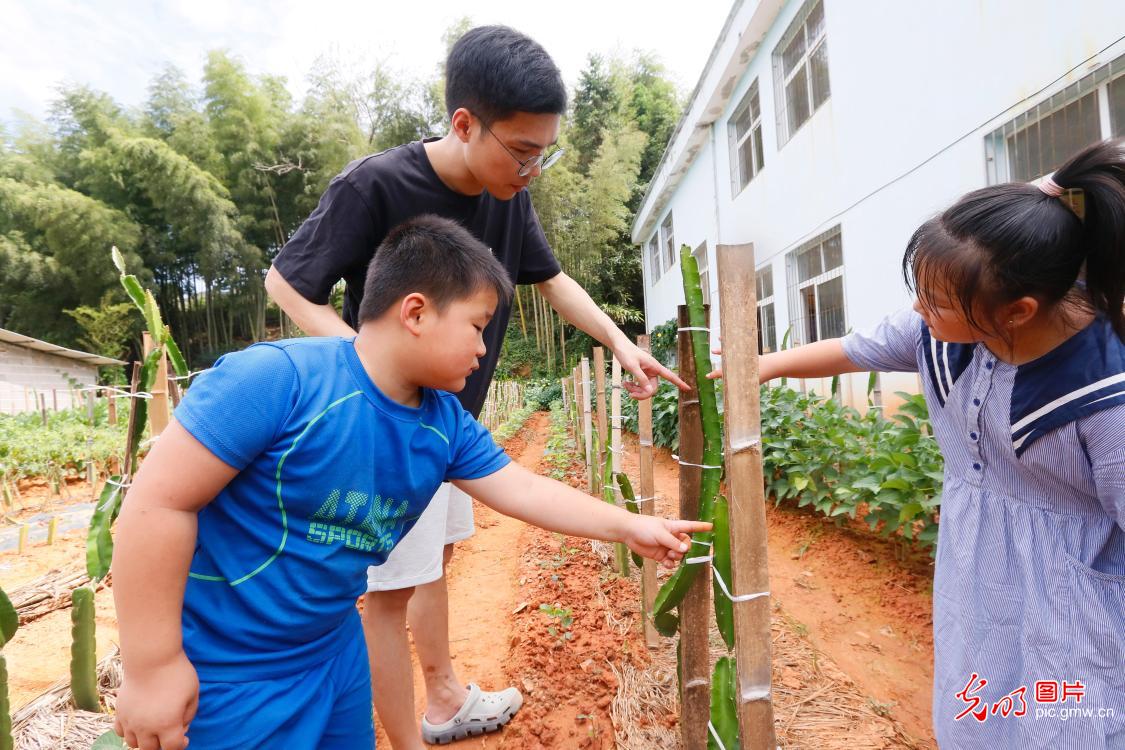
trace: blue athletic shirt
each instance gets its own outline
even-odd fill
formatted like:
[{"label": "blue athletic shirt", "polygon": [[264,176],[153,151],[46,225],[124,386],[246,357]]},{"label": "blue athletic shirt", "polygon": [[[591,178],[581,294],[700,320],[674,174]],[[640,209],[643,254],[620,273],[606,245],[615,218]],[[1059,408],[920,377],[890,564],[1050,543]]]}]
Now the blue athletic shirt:
[{"label": "blue athletic shirt", "polygon": [[360,637],[355,622],[355,601],[365,592],[365,567],[383,563],[394,545],[409,531],[443,480],[482,478],[503,468],[510,460],[452,394],[423,388],[421,405],[415,409],[390,400],[375,387],[364,370],[350,338],[311,338],[259,344],[221,358],[212,369],[200,375],[174,414],[181,425],[217,457],[240,472],[198,515],[198,535],[185,594],[182,619],[185,652],[203,680],[230,682],[258,680],[308,670],[336,655],[350,637]]}]

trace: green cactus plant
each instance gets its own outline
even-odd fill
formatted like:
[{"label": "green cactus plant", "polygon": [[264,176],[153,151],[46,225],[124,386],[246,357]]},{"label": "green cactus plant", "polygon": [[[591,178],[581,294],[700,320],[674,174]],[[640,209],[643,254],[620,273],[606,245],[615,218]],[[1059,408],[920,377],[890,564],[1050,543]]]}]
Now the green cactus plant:
[{"label": "green cactus plant", "polygon": [[96,668],[95,614],[94,589],[84,585],[72,591],[72,640],[70,673],[71,671],[71,690],[75,705],[80,709],[92,712],[102,712],[98,693]]},{"label": "green cactus plant", "polygon": [[[14,750],[14,739],[12,733],[11,710],[8,688],[8,673],[5,657],[0,653],[0,750]],[[4,591],[0,588],[0,647],[10,641],[18,628],[19,623],[18,614],[10,599]]]}]

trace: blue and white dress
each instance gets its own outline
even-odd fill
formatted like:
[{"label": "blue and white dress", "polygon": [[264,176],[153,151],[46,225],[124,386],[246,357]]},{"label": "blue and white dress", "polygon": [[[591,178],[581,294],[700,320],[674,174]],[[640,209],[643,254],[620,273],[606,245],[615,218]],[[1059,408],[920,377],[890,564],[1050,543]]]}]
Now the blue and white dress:
[{"label": "blue and white dress", "polygon": [[941,748],[1051,748],[1055,750],[1125,749],[1125,347],[1102,317],[1043,357],[1018,367],[1000,361],[983,345],[950,344],[933,339],[918,313],[907,309],[887,318],[873,330],[844,337],[844,352],[855,365],[870,370],[920,372],[935,434],[946,461],[933,595],[935,656],[933,720]]}]

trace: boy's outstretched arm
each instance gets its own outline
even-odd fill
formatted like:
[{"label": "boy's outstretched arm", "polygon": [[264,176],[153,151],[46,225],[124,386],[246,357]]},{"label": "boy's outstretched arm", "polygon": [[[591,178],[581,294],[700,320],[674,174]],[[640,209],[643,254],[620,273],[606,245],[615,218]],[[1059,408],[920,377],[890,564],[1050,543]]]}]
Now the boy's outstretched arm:
[{"label": "boy's outstretched arm", "polygon": [[[763,383],[779,377],[808,378],[830,377],[840,374],[864,371],[865,368],[856,365],[846,355],[840,338],[827,339],[803,346],[762,355],[759,359],[759,381]],[[722,378],[721,367],[706,375],[710,379]],[[715,353],[721,354],[721,349],[714,349]]]},{"label": "boy's outstretched arm", "polygon": [[119,623],[124,681],[117,700],[115,729],[130,746],[148,750],[181,750],[187,746],[185,734],[197,707],[198,679],[182,648],[181,614],[184,592],[197,535],[197,514],[238,472],[215,456],[174,420],[164,431],[136,475],[126,497],[118,523],[112,568],[114,597]]},{"label": "boy's outstretched arm", "polygon": [[639,554],[672,565],[681,558],[690,546],[690,533],[710,530],[711,525],[703,522],[664,519],[659,517],[635,514],[597,499],[555,480],[537,475],[513,462],[490,475],[473,480],[453,480],[453,484],[496,511],[546,529],[569,535],[623,543]]}]

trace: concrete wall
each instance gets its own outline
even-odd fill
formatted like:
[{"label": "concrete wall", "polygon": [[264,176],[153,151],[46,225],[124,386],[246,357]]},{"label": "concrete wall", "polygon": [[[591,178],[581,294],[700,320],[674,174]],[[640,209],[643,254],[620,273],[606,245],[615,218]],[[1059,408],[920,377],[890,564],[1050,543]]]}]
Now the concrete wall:
[{"label": "concrete wall", "polygon": [[72,408],[72,392],[69,377],[84,386],[95,385],[97,376],[97,367],[65,357],[29,349],[9,343],[0,343],[0,413],[5,414],[19,413],[38,409],[38,394],[44,394],[47,408]]}]

